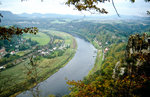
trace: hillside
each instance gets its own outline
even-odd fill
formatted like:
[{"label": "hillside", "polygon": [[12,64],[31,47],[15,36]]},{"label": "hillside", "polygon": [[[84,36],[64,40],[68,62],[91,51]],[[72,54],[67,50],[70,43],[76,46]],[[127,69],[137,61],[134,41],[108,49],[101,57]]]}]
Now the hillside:
[{"label": "hillside", "polygon": [[[65,96],[65,97],[69,97],[80,96],[78,97],[84,96],[101,97],[148,97],[150,88],[150,62],[149,60],[150,56],[150,52],[149,48],[150,44],[150,36],[146,34],[145,34],[141,36],[137,35],[133,35],[129,37],[128,43],[125,50],[125,48],[121,48],[126,44],[119,44],[111,46],[111,48],[106,57],[106,58],[102,64],[101,68],[87,78],[86,78],[82,81],[68,81],[69,86],[70,85],[74,85],[69,89],[71,89],[71,93],[70,94]],[[140,42],[142,44],[140,44],[136,42]]]},{"label": "hillside", "polygon": [[13,13],[9,11],[0,11],[1,15],[2,13],[3,18],[2,19],[2,23],[3,21],[12,20],[19,20],[23,18],[19,16],[18,15]]},{"label": "hillside", "polygon": [[[19,86],[8,88],[12,81],[5,83],[9,78],[5,77],[9,70],[17,75],[17,71],[22,75],[19,80],[15,75],[10,78],[18,81],[18,83],[21,78],[22,83],[19,83],[20,86],[24,82],[23,79],[25,75],[19,68],[22,68],[22,64],[15,64],[5,64],[9,62],[12,62],[20,57],[23,58],[32,52],[32,46],[35,51],[35,55],[41,55],[34,59],[43,64],[39,64],[40,67],[39,70],[43,70],[48,67],[48,63],[50,64],[54,63],[52,67],[52,73],[47,69],[44,73],[39,76],[45,75],[44,76],[48,77],[46,72],[50,75],[52,74],[62,67],[62,63],[67,62],[73,57],[74,51],[76,45],[73,46],[75,43],[71,36],[69,43],[73,43],[71,47],[72,48],[68,48],[68,37],[62,32],[66,32],[73,35],[84,39],[93,44],[97,50],[93,53],[97,53],[97,56],[91,56],[96,58],[95,65],[88,75],[84,79],[83,81],[68,81],[68,84],[73,86],[70,94],[65,96],[72,97],[81,97],[85,96],[102,97],[104,96],[109,97],[146,97],[150,86],[150,60],[150,21],[148,17],[137,17],[133,18],[132,16],[124,16],[124,18],[118,18],[113,16],[110,18],[104,18],[102,19],[97,17],[93,19],[90,17],[84,18],[72,16],[76,18],[67,18],[69,15],[48,14],[38,14],[40,13],[29,14],[23,13],[25,14],[16,15],[8,11],[0,11],[5,16],[2,20],[1,26],[9,26],[16,25],[20,27],[38,27],[42,33],[40,31],[37,36],[26,34],[22,37],[14,38],[11,42],[4,40],[0,42],[1,53],[5,51],[5,50],[10,53],[18,48],[20,51],[16,55],[12,55],[12,57],[8,58],[8,55],[4,58],[0,60],[1,66],[5,65],[7,70],[5,70],[1,70],[4,76],[0,76],[5,79],[0,80],[0,82],[6,84],[1,84],[2,87],[8,86],[5,88],[1,88],[1,91],[5,91],[3,95],[10,95],[24,89],[22,85],[21,89]],[[65,50],[58,50],[51,52],[55,47],[60,48],[65,47]],[[28,83],[27,87],[24,87],[27,89],[33,83]],[[38,51],[35,50],[34,46],[38,46]],[[13,71],[13,68],[18,68],[16,72]],[[15,39],[19,39],[18,43],[16,43]],[[59,67],[55,67],[57,63],[59,63]],[[27,59],[24,63],[30,61]],[[33,81],[31,78],[27,81]],[[22,18],[26,16],[28,18]],[[65,36],[65,39],[61,38]],[[73,51],[73,54],[69,53]],[[50,53],[48,55],[45,53]],[[62,35],[61,37],[58,35]],[[8,17],[11,16],[12,18]],[[26,41],[26,43],[23,42]]]}]

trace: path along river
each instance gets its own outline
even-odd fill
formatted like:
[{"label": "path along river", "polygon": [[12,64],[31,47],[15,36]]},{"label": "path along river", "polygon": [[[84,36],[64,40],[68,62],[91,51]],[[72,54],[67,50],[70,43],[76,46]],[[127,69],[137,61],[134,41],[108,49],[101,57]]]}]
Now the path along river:
[{"label": "path along river", "polygon": [[[67,80],[82,80],[88,73],[92,68],[94,65],[96,57],[95,56],[97,55],[96,50],[92,44],[80,38],[76,37],[77,45],[78,45],[77,50],[75,55],[69,63],[67,64],[57,72],[51,76],[46,80],[38,84],[38,86],[40,97],[47,97],[51,94],[56,95],[58,97],[60,97],[64,95],[69,93],[68,86],[66,83]],[[27,91],[18,95],[17,97],[33,97],[33,93],[31,91]],[[36,89],[36,88],[37,87],[33,88]]]}]

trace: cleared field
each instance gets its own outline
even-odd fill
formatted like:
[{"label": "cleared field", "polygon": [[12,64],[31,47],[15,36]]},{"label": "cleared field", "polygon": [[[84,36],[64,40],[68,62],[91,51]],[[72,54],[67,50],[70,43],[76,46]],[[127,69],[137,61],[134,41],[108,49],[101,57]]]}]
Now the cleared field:
[{"label": "cleared field", "polygon": [[39,45],[44,45],[48,44],[49,40],[50,42],[50,37],[44,33],[40,32],[39,31],[36,35],[30,34],[24,34],[24,36],[23,37],[28,39],[31,38],[31,40],[35,41],[39,43]]},{"label": "cleared field", "polygon": [[63,40],[57,39],[53,42],[56,43],[63,42]]},{"label": "cleared field", "polygon": [[55,20],[55,21],[50,22],[54,24],[56,23],[60,24],[67,23],[64,21]]},{"label": "cleared field", "polygon": [[[17,65],[11,68],[4,70],[0,72],[0,96],[2,96],[9,97],[7,96],[11,95],[15,96],[18,93],[30,88],[34,86],[36,84],[30,83],[30,82],[28,78],[29,76],[28,77],[29,70],[26,68],[31,68],[31,65],[29,65],[30,61],[28,60],[31,58],[28,58],[28,59]],[[37,66],[38,78],[38,82],[42,81],[46,79],[50,76],[56,72],[71,60],[75,53],[77,47],[74,46],[77,46],[74,38],[70,35],[66,33],[57,31],[49,31],[50,34],[53,35],[59,36],[65,39],[65,44],[69,44],[68,43],[72,46],[64,52],[62,56],[57,57],[50,59],[45,58],[41,57],[40,60],[36,61]],[[31,38],[35,39],[35,40],[40,38],[42,36],[34,36]],[[17,54],[21,56],[25,54],[25,52],[21,52]],[[47,35],[42,33],[40,34],[37,35]],[[28,38],[29,38],[29,36],[25,36]],[[40,43],[43,44],[43,43],[44,42]],[[1,88],[2,87],[4,88]]]},{"label": "cleared field", "polygon": [[[11,68],[1,72],[1,78],[4,78],[0,80],[0,86],[3,87],[3,85],[8,88],[4,88],[3,93],[7,94],[6,95],[10,93],[10,94],[14,94],[15,92],[14,90],[22,91],[22,88],[17,88],[16,85],[17,83],[17,86],[23,86],[24,88],[24,89],[28,89],[30,86],[30,83],[28,83],[28,75],[27,75],[29,71],[28,71],[26,67],[30,68],[30,65],[28,65],[29,61],[30,60],[26,60],[26,61],[22,63]],[[63,56],[58,57],[50,59],[44,59],[44,58],[41,60],[37,62],[38,66],[37,68],[38,74],[39,82],[46,79],[47,78],[56,72],[68,62],[69,62],[69,60],[73,57],[75,50],[68,49],[63,55]],[[27,85],[25,86],[27,87],[24,87],[23,83],[24,84],[29,84],[29,86]],[[41,77],[43,79],[40,79]],[[0,94],[0,95],[4,95],[2,94]],[[6,82],[8,83],[5,83]]]},{"label": "cleared field", "polygon": [[23,51],[19,51],[17,54],[16,52],[16,55],[23,56],[31,51],[32,50],[27,50]]},{"label": "cleared field", "polygon": [[43,30],[43,32],[46,32],[52,35],[55,35],[63,38],[64,40],[65,38],[65,44],[72,43],[72,39],[70,38],[74,38],[72,36],[64,32],[57,31],[53,30]]}]

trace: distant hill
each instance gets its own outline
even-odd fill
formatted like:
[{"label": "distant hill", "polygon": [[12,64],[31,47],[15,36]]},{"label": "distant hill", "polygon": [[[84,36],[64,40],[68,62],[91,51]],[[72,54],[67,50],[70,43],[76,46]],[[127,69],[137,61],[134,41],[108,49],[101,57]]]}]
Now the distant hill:
[{"label": "distant hill", "polygon": [[49,13],[45,14],[37,13],[27,14],[29,13],[15,14],[9,11],[0,11],[0,13],[4,16],[3,19],[7,19],[11,20],[14,19],[12,20],[16,19],[20,19],[31,18],[67,18],[78,19],[82,18],[89,19],[94,19],[98,20],[96,19],[102,20],[100,19],[104,20],[102,19],[110,20],[110,19],[112,20],[121,19],[125,19],[140,20],[138,19],[142,20],[143,19],[150,20],[150,17],[144,17],[136,16],[132,16],[120,15],[121,17],[116,16],[118,15],[114,15],[108,16],[109,15],[103,16],[99,15],[93,16],[95,15],[91,16],[76,15],[59,14]]},{"label": "distant hill", "polygon": [[0,11],[0,12],[3,16],[2,20],[3,19],[11,19],[9,20],[13,19],[17,19],[21,18],[21,17],[17,15],[12,13],[13,12],[7,11]]},{"label": "distant hill", "polygon": [[[34,13],[30,14],[26,13],[21,13],[23,14],[17,14],[22,17],[35,18],[75,18],[75,19],[79,18],[83,18],[83,14],[82,16],[80,15],[69,15],[65,14],[67,15],[59,14],[48,13],[48,14]],[[137,20],[141,19],[139,20],[144,19],[150,19],[150,17],[146,17],[134,16],[120,15],[120,17],[116,16],[118,15],[113,15],[109,16],[111,15],[107,16],[108,15],[104,16],[98,15],[93,16],[95,15],[91,16],[86,15],[88,16],[86,16],[85,14],[84,18],[89,19],[108,19],[106,20],[111,19],[135,19],[133,20],[139,19]]]},{"label": "distant hill", "polygon": [[80,18],[84,16],[74,15],[67,15],[59,14],[55,14],[51,13],[53,14],[49,13],[48,14],[34,13],[30,14],[26,13],[21,13],[23,14],[17,14],[22,17],[33,18]]}]

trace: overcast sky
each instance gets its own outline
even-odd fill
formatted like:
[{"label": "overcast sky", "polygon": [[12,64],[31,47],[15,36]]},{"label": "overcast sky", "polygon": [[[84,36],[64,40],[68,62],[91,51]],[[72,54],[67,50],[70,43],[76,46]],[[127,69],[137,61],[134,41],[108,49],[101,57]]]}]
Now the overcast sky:
[{"label": "overcast sky", "polygon": [[[0,10],[6,10],[11,11],[16,14],[25,13],[50,13],[67,14],[86,15],[90,15],[90,13],[86,12],[80,12],[76,10],[72,10],[75,8],[71,7],[68,7],[68,6],[64,4],[66,0],[44,0],[44,2],[41,2],[41,0],[27,0],[27,2],[21,2],[21,0],[0,0],[1,4]],[[119,14],[124,15],[131,15],[146,16],[146,11],[150,9],[150,3],[145,3],[144,0],[136,0],[136,3],[132,3],[128,1],[130,0],[114,0],[115,4],[116,7],[119,13]],[[111,3],[107,3],[103,4],[99,4],[98,6],[104,7],[109,13],[108,15],[111,15],[116,14],[114,9]]]}]

